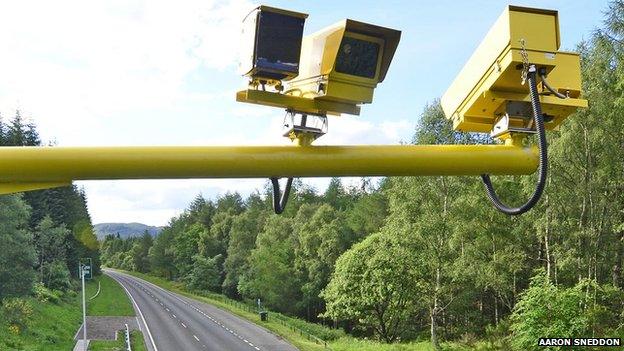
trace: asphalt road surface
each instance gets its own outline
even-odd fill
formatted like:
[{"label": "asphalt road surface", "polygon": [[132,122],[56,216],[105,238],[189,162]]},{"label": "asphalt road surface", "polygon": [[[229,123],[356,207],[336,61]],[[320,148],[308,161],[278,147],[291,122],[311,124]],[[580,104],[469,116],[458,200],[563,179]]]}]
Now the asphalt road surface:
[{"label": "asphalt road surface", "polygon": [[150,351],[176,351],[180,350],[189,351],[197,350],[232,351],[255,351],[259,350],[276,351],[296,351],[297,349],[279,337],[259,326],[211,305],[193,300],[161,288],[144,280],[125,274],[109,270],[104,270],[105,274],[109,275],[123,286],[131,299],[138,317],[140,328],[144,334],[146,345]]}]

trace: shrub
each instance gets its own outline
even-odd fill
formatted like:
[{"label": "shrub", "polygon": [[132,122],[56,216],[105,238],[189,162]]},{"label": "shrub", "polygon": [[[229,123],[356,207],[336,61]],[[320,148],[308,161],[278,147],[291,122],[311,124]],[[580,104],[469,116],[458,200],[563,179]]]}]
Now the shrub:
[{"label": "shrub", "polygon": [[44,284],[39,282],[34,285],[33,290],[34,297],[41,302],[51,302],[57,304],[61,301],[62,292],[58,291],[54,291],[49,289],[44,286]]},{"label": "shrub", "polygon": [[2,310],[4,319],[9,326],[10,331],[14,333],[18,333],[22,330],[27,328],[30,323],[30,320],[33,315],[33,308],[29,301],[19,298],[7,298],[2,301]]},{"label": "shrub", "polygon": [[70,278],[70,274],[66,264],[62,261],[55,261],[44,266],[44,275],[47,287],[51,289],[60,290],[68,290],[71,286]]},{"label": "shrub", "polygon": [[614,330],[619,322],[622,305],[617,306],[614,301],[622,301],[621,297],[622,293],[620,289],[600,286],[593,280],[583,280],[575,286],[570,288],[560,287],[552,284],[543,271],[532,278],[529,288],[522,295],[520,300],[516,305],[511,317],[512,343],[515,348],[521,350],[538,350],[537,340],[542,337],[582,337],[586,336],[605,337],[613,336]]}]

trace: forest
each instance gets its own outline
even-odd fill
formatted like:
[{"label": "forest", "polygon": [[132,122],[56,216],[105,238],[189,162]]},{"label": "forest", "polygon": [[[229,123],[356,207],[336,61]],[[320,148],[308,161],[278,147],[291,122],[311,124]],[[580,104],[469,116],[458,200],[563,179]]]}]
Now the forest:
[{"label": "forest", "polygon": [[[99,244],[93,230],[84,191],[73,186],[29,192],[21,194],[0,196],[0,349],[13,349],[22,347],[21,341],[27,335],[40,334],[44,331],[33,330],[32,325],[37,318],[36,312],[46,303],[56,304],[74,299],[80,286],[78,279],[78,263],[80,258],[91,257],[95,265],[95,271],[99,273]],[[18,110],[13,118],[4,124],[0,118],[0,147],[13,146],[38,146],[42,145],[36,126],[31,122],[27,122]],[[53,335],[38,335],[36,342],[53,342],[59,338]]]},{"label": "forest", "polygon": [[[497,212],[490,204],[478,177],[398,177],[379,180],[361,179],[359,186],[344,186],[339,179],[333,179],[324,193],[296,181],[286,211],[281,215],[272,214],[270,187],[243,198],[239,193],[227,193],[213,200],[198,196],[180,216],[174,217],[159,235],[124,240],[113,235],[106,237],[101,246],[103,265],[148,273],[184,283],[189,289],[222,293],[234,299],[253,301],[259,298],[272,310],[344,330],[356,336],[374,338],[388,343],[428,339],[437,351],[445,341],[495,340],[500,349],[535,350],[538,337],[624,337],[624,113],[624,1],[614,1],[606,14],[604,24],[576,49],[581,53],[584,94],[591,106],[574,114],[557,131],[549,133],[550,170],[546,191],[539,205],[524,216],[510,217]],[[413,144],[466,144],[484,142],[483,136],[454,133],[436,100],[422,111],[412,140]],[[517,203],[523,201],[534,188],[535,177],[496,177],[495,182],[504,200]]]}]

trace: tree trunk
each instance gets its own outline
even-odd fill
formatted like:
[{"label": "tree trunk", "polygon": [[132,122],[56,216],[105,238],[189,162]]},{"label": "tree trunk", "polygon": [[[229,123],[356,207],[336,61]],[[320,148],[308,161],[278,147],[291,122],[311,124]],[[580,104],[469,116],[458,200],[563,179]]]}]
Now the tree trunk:
[{"label": "tree trunk", "polygon": [[494,295],[494,302],[495,320],[495,325],[498,326],[499,320],[498,302],[496,295]]},{"label": "tree trunk", "polygon": [[436,270],[436,282],[433,297],[433,305],[430,311],[431,329],[431,342],[433,347],[435,351],[441,351],[441,346],[440,348],[437,332],[437,315],[439,311],[438,304],[438,292],[440,288],[440,270],[439,266]]},{"label": "tree trunk", "polygon": [[441,351],[436,330],[437,327],[436,322],[436,316],[437,312],[434,311],[437,309],[437,298],[434,297],[434,306],[431,311],[430,315],[431,323],[431,341],[433,348],[437,351]]},{"label": "tree trunk", "polygon": [[618,242],[616,244],[618,248],[617,252],[617,256],[616,256],[614,265],[612,269],[612,282],[614,287],[622,287],[621,276],[622,278],[622,265],[624,262],[624,231],[620,232],[620,233]]},{"label": "tree trunk", "polygon": [[548,225],[547,225],[544,237],[545,250],[546,260],[546,267],[547,277],[550,281],[551,279],[551,258],[549,240],[549,230]]}]

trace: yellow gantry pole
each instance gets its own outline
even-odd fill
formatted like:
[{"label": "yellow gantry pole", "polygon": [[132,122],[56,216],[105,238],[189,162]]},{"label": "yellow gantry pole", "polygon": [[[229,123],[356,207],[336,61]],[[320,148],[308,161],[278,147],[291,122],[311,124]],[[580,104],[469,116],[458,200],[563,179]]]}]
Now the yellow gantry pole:
[{"label": "yellow gantry pole", "polygon": [[322,177],[345,176],[411,176],[434,175],[478,175],[484,173],[496,175],[519,175],[532,173],[538,168],[537,150],[508,145],[364,145],[360,146],[160,146],[130,147],[0,147],[0,194],[65,185],[74,180],[159,179],[210,178]]}]

